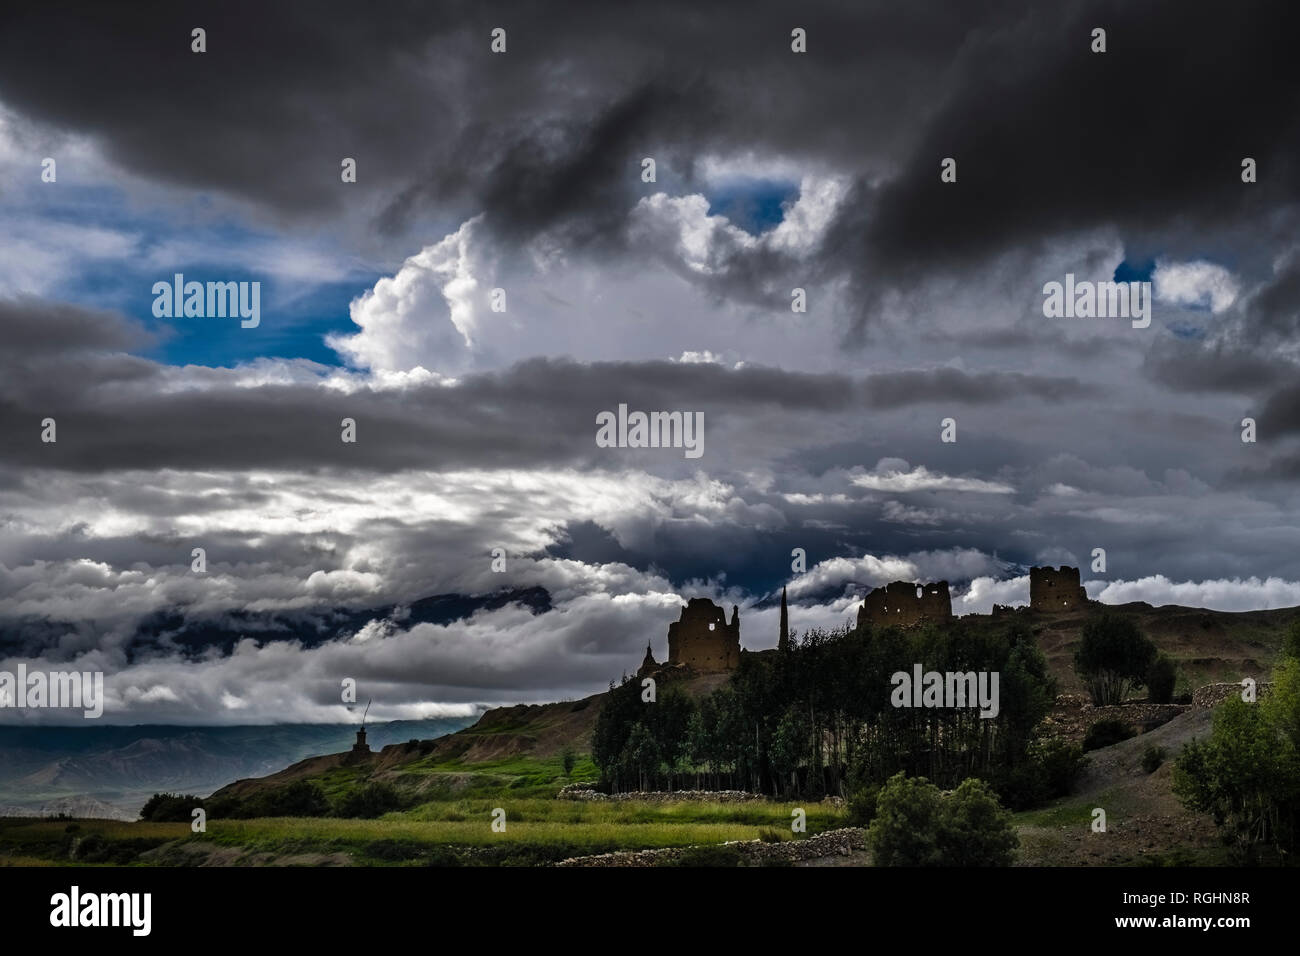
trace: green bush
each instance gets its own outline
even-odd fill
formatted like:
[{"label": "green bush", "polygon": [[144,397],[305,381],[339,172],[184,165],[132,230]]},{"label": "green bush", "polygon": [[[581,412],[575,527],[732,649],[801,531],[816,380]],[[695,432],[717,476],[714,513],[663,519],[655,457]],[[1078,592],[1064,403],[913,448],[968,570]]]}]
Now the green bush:
[{"label": "green bush", "polygon": [[1000,774],[997,780],[997,792],[1004,805],[1014,810],[1019,811],[1039,806],[1050,798],[1043,768],[1032,761],[1028,761]]},{"label": "green bush", "polygon": [[1105,718],[1092,724],[1089,728],[1082,745],[1084,751],[1096,750],[1132,738],[1136,733],[1131,726],[1116,718]]},{"label": "green bush", "polygon": [[470,865],[472,861],[467,860],[463,850],[453,846],[438,844],[426,848],[423,860],[424,866],[435,867],[459,867]]},{"label": "green bush", "polygon": [[941,827],[939,845],[945,856],[944,865],[967,866],[1009,866],[1019,843],[1009,812],[1002,807],[989,786],[977,778],[968,778],[949,796],[945,798],[940,820]]},{"label": "green bush", "polygon": [[851,826],[864,828],[870,825],[876,814],[877,797],[880,791],[880,786],[863,786],[851,793],[846,804],[848,823]]},{"label": "green bush", "polygon": [[735,845],[718,845],[691,847],[687,848],[675,858],[664,860],[660,865],[683,867],[737,867],[741,865],[741,852]]},{"label": "green bush", "polygon": [[396,790],[390,785],[378,782],[371,782],[362,787],[349,791],[335,804],[334,815],[349,818],[376,818],[388,812],[402,808],[404,802]]},{"label": "green bush", "polygon": [[1028,750],[1029,759],[998,778],[996,790],[1005,806],[1017,811],[1039,806],[1049,800],[1070,794],[1088,763],[1081,746],[1056,737],[1035,740]]},{"label": "green bush", "polygon": [[1036,744],[1031,750],[1031,755],[1035,763],[1041,770],[1049,798],[1065,796],[1071,793],[1089,762],[1081,745],[1068,742],[1060,738],[1053,738]]},{"label": "green bush", "polygon": [[210,798],[204,803],[209,819],[232,819],[243,818],[250,815],[243,812],[243,801],[233,795],[227,795],[219,797]]},{"label": "green bush", "polygon": [[198,796],[166,793],[154,793],[140,811],[140,820],[150,822],[191,822],[192,812],[195,808],[205,808],[204,800]]},{"label": "green bush", "polygon": [[300,780],[282,787],[258,794],[240,802],[234,815],[241,817],[318,817],[328,815],[331,808],[322,790],[317,784],[304,780]]},{"label": "green bush", "polygon": [[150,838],[134,838],[110,840],[97,833],[92,833],[79,842],[72,857],[77,863],[94,864],[124,865],[136,862],[140,854],[156,847],[162,841]]},{"label": "green bush", "polygon": [[1140,867],[1163,867],[1184,868],[1192,866],[1203,865],[1192,852],[1184,848],[1176,848],[1165,853],[1153,853],[1145,854],[1136,861],[1136,865]]},{"label": "green bush", "polygon": [[1285,637],[1280,657],[1300,660],[1300,616],[1291,622],[1291,624]]},{"label": "green bush", "polygon": [[1154,773],[1163,763],[1167,754],[1164,748],[1152,745],[1147,747],[1144,752],[1141,759],[1141,765],[1144,771],[1149,774]]},{"label": "green bush", "polygon": [[779,843],[784,841],[787,836],[780,831],[770,828],[761,828],[758,835],[760,841],[764,843]]},{"label": "green bush", "polygon": [[361,854],[368,858],[386,862],[401,862],[421,858],[424,853],[424,848],[420,844],[408,841],[390,840],[377,840],[365,845],[361,850]]},{"label": "green bush", "polygon": [[877,866],[987,866],[1010,865],[1019,842],[1009,814],[1000,804],[989,786],[976,778],[968,778],[954,791],[946,796],[924,778],[907,778],[901,772],[890,779],[879,795],[876,816],[867,833],[867,841]]},{"label": "green bush", "polygon": [[92,833],[77,843],[72,857],[79,862],[93,863],[104,861],[110,851],[110,844],[103,836],[97,833]]}]

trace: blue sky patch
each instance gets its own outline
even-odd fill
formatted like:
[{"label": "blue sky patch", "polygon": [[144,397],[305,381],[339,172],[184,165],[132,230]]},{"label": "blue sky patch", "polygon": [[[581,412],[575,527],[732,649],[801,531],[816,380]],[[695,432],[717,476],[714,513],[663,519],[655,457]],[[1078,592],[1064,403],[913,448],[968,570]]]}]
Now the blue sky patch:
[{"label": "blue sky patch", "polygon": [[1141,282],[1150,281],[1155,268],[1155,258],[1145,260],[1123,261],[1115,269],[1112,282]]},{"label": "blue sky patch", "polygon": [[758,235],[779,225],[784,219],[783,204],[795,202],[799,195],[799,184],[788,181],[746,178],[725,181],[706,195],[710,202],[709,214],[726,216],[735,225],[754,235]]}]

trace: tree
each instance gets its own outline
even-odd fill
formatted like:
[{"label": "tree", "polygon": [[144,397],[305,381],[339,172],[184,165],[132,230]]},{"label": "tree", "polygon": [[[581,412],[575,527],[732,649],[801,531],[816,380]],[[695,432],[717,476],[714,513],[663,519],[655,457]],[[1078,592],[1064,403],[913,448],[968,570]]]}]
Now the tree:
[{"label": "tree", "polygon": [[802,762],[807,760],[809,731],[803,711],[799,709],[791,709],[786,712],[777,725],[771,748],[771,763],[781,789],[791,793],[797,791],[797,771]]},{"label": "tree", "polygon": [[1108,611],[1104,611],[1089,619],[1082,629],[1080,646],[1076,651],[1074,659],[1076,672],[1088,688],[1094,705],[1101,706],[1122,703],[1130,688],[1140,688],[1144,685],[1158,652],[1154,644],[1141,634],[1133,620]]},{"label": "tree", "polygon": [[566,747],[563,751],[561,756],[563,771],[566,777],[571,779],[573,771],[576,765],[577,758],[575,753],[571,747]]},{"label": "tree", "polygon": [[1150,702],[1160,704],[1169,704],[1172,700],[1177,678],[1177,669],[1174,661],[1161,653],[1153,663],[1146,677],[1146,681]]},{"label": "tree", "polygon": [[653,736],[643,723],[638,722],[634,725],[623,752],[623,760],[628,776],[636,778],[638,790],[645,790],[647,777],[657,772],[661,759],[661,755]]},{"label": "tree", "polygon": [[593,761],[601,770],[601,782],[616,789],[630,789],[625,772],[624,750],[633,728],[643,715],[646,705],[641,701],[639,684],[626,675],[621,684],[610,689],[597,717],[592,736],[591,753]]},{"label": "tree", "polygon": [[169,793],[155,793],[146,803],[140,812],[140,819],[144,821],[157,822],[191,822],[192,812],[195,808],[206,808],[203,798],[191,795],[181,795]]},{"label": "tree", "polygon": [[[625,680],[605,697],[593,734],[591,754],[605,784],[616,790],[673,788],[692,773],[710,789],[734,788],[803,799],[873,793],[900,770],[950,789],[972,775],[991,783],[1003,801],[1019,808],[1039,803],[1047,789],[1034,781],[1040,773],[1029,752],[1039,725],[1055,699],[1055,684],[1033,634],[1020,622],[983,622],[960,619],[918,628],[810,630],[779,655],[745,655],[726,683],[698,701],[662,681],[657,704],[642,701],[638,681]],[[911,669],[918,660],[935,672],[1000,676],[997,716],[982,716],[974,701],[961,708],[898,708],[891,703],[892,674]],[[869,816],[870,800],[863,796],[861,817]]]},{"label": "tree", "polygon": [[976,778],[968,778],[951,794],[945,795],[925,778],[907,778],[901,772],[890,778],[877,798],[874,817],[867,833],[867,841],[877,866],[1010,866],[1019,843],[1008,811],[1003,808],[988,785]]},{"label": "tree", "polygon": [[874,818],[867,832],[867,843],[873,855],[873,863],[878,866],[938,866],[943,864],[938,842],[941,791],[924,778],[908,778],[901,771],[889,779],[877,797]]},{"label": "tree", "polygon": [[1261,846],[1269,845],[1285,855],[1296,849],[1300,822],[1300,660],[1285,657],[1275,670],[1272,694],[1256,703],[1246,703],[1238,697],[1229,698],[1215,709],[1210,739],[1189,743],[1174,765],[1173,790],[1188,808],[1210,813],[1216,824],[1248,859],[1253,859]]},{"label": "tree", "polygon": [[687,750],[690,717],[696,708],[693,700],[678,687],[670,686],[660,694],[656,703],[646,705],[641,722],[649,732],[654,742],[654,751],[657,756],[657,764],[663,764],[668,773],[668,790],[673,789],[674,783],[673,775],[680,767]]},{"label": "tree", "polygon": [[1287,658],[1300,659],[1300,617],[1297,617],[1291,624],[1285,637],[1283,647],[1281,653],[1282,657]]},{"label": "tree", "polygon": [[946,866],[1010,866],[1019,842],[1008,811],[1003,808],[989,786],[977,778],[966,778],[954,793],[944,799],[941,810],[939,844]]}]

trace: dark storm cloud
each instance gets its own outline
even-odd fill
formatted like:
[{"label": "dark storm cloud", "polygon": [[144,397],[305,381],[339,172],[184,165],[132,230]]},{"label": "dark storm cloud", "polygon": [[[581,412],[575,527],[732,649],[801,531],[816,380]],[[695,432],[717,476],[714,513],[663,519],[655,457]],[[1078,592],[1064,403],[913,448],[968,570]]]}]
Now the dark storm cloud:
[{"label": "dark storm cloud", "polygon": [[986,372],[972,373],[950,368],[928,371],[911,371],[876,374],[861,383],[867,401],[872,407],[887,408],[923,401],[950,401],[973,405],[1007,401],[1023,401],[1029,397],[1056,403],[1100,394],[1098,387],[1068,377],[1050,377],[1014,372]]},{"label": "dark storm cloud", "polygon": [[1251,344],[1263,346],[1294,343],[1300,331],[1300,258],[1293,254],[1290,261],[1251,300],[1242,321],[1242,335]]},{"label": "dark storm cloud", "polygon": [[[315,384],[236,386],[234,373],[207,369],[203,388],[180,388],[165,367],[141,358],[85,351],[88,346],[125,342],[130,325],[63,305],[46,306],[30,300],[0,307],[0,335],[11,322],[24,349],[1,356],[0,423],[9,463],[81,471],[163,468],[270,469],[330,468],[390,471],[406,468],[525,467],[593,461],[596,414],[625,403],[633,410],[704,410],[710,422],[718,415],[750,415],[774,408],[792,412],[842,412],[858,408],[892,409],[915,403],[945,401],[984,404],[1033,397],[1052,402],[1092,394],[1095,389],[1074,379],[1001,372],[969,373],[953,369],[888,372],[859,379],[758,367],[727,369],[718,366],[661,362],[579,364],[568,360],[532,359],[500,372],[471,376],[452,387],[428,385],[397,391],[358,390],[349,394]],[[46,321],[61,333],[64,354],[34,357],[26,347]],[[346,445],[339,438],[344,417],[357,421],[358,442]],[[40,442],[40,421],[56,418],[58,442]]]},{"label": "dark storm cloud", "polygon": [[1300,479],[1300,453],[1291,453],[1277,456],[1260,468],[1242,469],[1231,472],[1226,478],[1231,485],[1248,487],[1254,485],[1273,483],[1293,483]]},{"label": "dark storm cloud", "polygon": [[123,351],[140,348],[151,343],[155,338],[139,325],[114,312],[43,301],[32,298],[20,298],[13,300],[0,300],[0,327],[4,335],[5,364],[10,364],[17,357],[26,358],[92,351]]},{"label": "dark storm cloud", "polygon": [[[420,202],[450,206],[463,216],[485,210],[497,227],[516,233],[611,216],[610,199],[639,188],[639,159],[658,155],[688,178],[692,159],[702,151],[755,150],[872,168],[888,161],[916,134],[916,119],[941,98],[947,65],[976,31],[1019,19],[1027,3],[973,4],[942,2],[789,8],[778,3],[707,7],[685,2],[647,6],[588,3],[429,4],[408,3],[140,4],[128,9],[93,3],[26,6],[7,11],[0,30],[0,101],[32,119],[95,137],[118,163],[145,177],[247,198],[278,212],[314,217],[338,211],[341,200],[338,159],[354,155],[359,163],[358,189],[389,198],[384,223],[395,226]],[[793,25],[808,30],[810,54],[796,58],[789,50]],[[491,54],[488,31],[499,25],[508,28],[509,53]],[[200,24],[208,32],[208,53],[190,52],[190,30]]]},{"label": "dark storm cloud", "polygon": [[1298,370],[1296,364],[1286,359],[1219,342],[1205,344],[1170,338],[1157,339],[1144,356],[1143,371],[1153,380],[1175,391],[1190,393],[1217,391],[1251,394],[1265,391],[1295,377]]},{"label": "dark storm cloud", "polygon": [[[1155,232],[1270,222],[1266,230],[1283,236],[1294,219],[1300,145],[1300,63],[1289,48],[1300,19],[1295,5],[1249,0],[1229,6],[1211,2],[936,3],[827,6],[654,4],[273,4],[24,5],[7,13],[0,34],[0,101],[30,119],[91,136],[122,166],[147,178],[226,193],[293,217],[332,217],[362,196],[384,230],[401,229],[423,214],[463,219],[484,211],[487,227],[518,241],[543,233],[603,252],[618,248],[627,207],[656,187],[639,182],[641,157],[658,158],[662,182],[695,189],[695,162],[704,154],[782,156],[858,178],[809,276],[853,275],[859,325],[869,320],[882,291],[938,270],[977,264],[1007,248],[1101,225],[1115,225],[1139,248]],[[764,277],[786,273],[784,257],[764,250],[736,257],[726,275],[696,280],[739,300],[766,301]],[[358,158],[359,182],[341,192],[337,166],[342,156]],[[208,53],[190,53],[189,30],[200,23],[208,30]],[[1259,161],[1259,182],[1246,187],[1238,176],[1244,155]],[[508,29],[508,53],[490,53],[489,31],[498,24]],[[939,160],[958,159],[958,185],[940,183]],[[1108,30],[1108,52],[1090,53],[1090,31],[1098,25]],[[790,29],[808,30],[808,54],[790,53]]]},{"label": "dark storm cloud", "polygon": [[[588,246],[595,240],[614,241],[621,235],[628,207],[637,200],[641,157],[649,148],[658,154],[657,162],[666,163],[681,152],[680,142],[697,141],[706,127],[723,119],[705,112],[716,99],[697,79],[679,89],[663,79],[629,91],[594,117],[558,117],[537,127],[502,131],[499,124],[483,118],[470,123],[459,145],[460,173],[445,174],[436,169],[407,189],[384,211],[381,227],[396,230],[418,207],[458,202],[460,190],[472,186],[477,200],[488,212],[485,224],[496,231],[526,238],[544,230],[561,227],[565,244],[574,249]],[[660,132],[647,143],[647,130],[671,130],[674,138],[666,141]]]},{"label": "dark storm cloud", "polygon": [[1259,429],[1268,435],[1289,435],[1300,433],[1300,384],[1296,384],[1293,377],[1292,383],[1278,390],[1269,397],[1258,417]]},{"label": "dark storm cloud", "polygon": [[[1297,200],[1296,158],[1300,144],[1300,66],[1290,44],[1300,22],[1300,7],[1260,1],[1230,5],[1167,0],[1156,4],[1101,3],[1036,6],[1036,16],[973,36],[955,72],[952,94],[928,122],[925,134],[898,177],[883,188],[870,228],[872,252],[893,262],[980,259],[993,250],[1105,223],[1142,230],[1173,220],[1194,229],[1247,217],[1266,217]],[[944,156],[958,159],[958,185],[941,183],[938,163]],[[1256,158],[1262,173],[1257,184],[1242,184],[1240,163],[1245,156]],[[1094,26],[1108,30],[1108,52],[1091,54],[1088,41]]]},{"label": "dark storm cloud", "polygon": [[[57,2],[46,6],[8,7],[0,21],[0,101],[30,118],[97,139],[109,156],[131,172],[166,183],[222,191],[285,211],[330,211],[338,207],[339,161],[370,142],[390,142],[395,152],[404,127],[381,107],[392,93],[405,89],[398,113],[409,120],[417,110],[437,109],[437,89],[428,87],[417,100],[413,60],[443,22],[427,4],[388,2],[386,15],[348,3],[217,3],[180,5],[164,2],[123,5]],[[206,28],[208,53],[191,52],[191,29]],[[377,99],[366,108],[355,96],[368,89]]]}]

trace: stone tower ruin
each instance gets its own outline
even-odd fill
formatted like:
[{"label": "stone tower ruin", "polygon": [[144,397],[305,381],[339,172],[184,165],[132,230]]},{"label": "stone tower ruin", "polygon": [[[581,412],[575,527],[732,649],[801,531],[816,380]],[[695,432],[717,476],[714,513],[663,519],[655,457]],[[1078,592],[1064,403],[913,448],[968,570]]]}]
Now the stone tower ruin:
[{"label": "stone tower ruin", "polygon": [[1053,567],[1031,567],[1030,572],[1030,608],[1040,611],[1058,612],[1084,607],[1089,601],[1086,591],[1081,585],[1079,568],[1062,566],[1058,569]]},{"label": "stone tower ruin", "polygon": [[687,666],[699,672],[728,671],[738,667],[740,659],[740,630],[738,608],[733,605],[732,621],[728,623],[723,609],[706,598],[693,598],[682,609],[680,619],[670,624],[668,634],[668,664]]},{"label": "stone tower ruin", "polygon": [[948,582],[944,581],[921,584],[897,581],[875,589],[868,594],[858,612],[858,627],[866,624],[881,626],[891,625],[910,626],[926,622],[941,622],[952,618],[951,601]]}]

